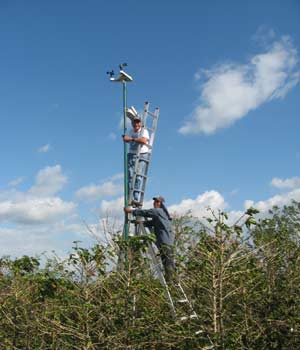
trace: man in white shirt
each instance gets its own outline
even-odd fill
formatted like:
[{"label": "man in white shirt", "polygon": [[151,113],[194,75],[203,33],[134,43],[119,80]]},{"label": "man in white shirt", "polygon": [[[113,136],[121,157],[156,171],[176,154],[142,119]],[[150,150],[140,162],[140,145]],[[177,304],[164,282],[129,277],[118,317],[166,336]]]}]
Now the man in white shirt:
[{"label": "man in white shirt", "polygon": [[[149,133],[147,129],[143,129],[142,126],[141,120],[138,115],[137,115],[132,118],[132,129],[128,135],[123,135],[123,142],[129,142],[128,161],[128,193],[132,185],[132,181],[134,170],[135,163],[137,156],[139,145],[141,145],[140,154],[140,158],[138,168],[138,173],[144,175],[146,170],[148,160],[150,155],[148,146],[147,145],[149,141]],[[139,205],[140,201],[140,192],[139,192],[142,188],[144,179],[141,175],[137,175],[135,180],[134,189],[138,191],[133,191],[133,198],[134,204]]]}]

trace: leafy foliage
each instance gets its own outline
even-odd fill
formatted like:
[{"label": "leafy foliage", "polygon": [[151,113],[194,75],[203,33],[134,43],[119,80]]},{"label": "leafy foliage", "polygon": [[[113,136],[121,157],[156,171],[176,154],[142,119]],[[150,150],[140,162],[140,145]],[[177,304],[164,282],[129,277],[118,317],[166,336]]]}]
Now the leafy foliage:
[{"label": "leafy foliage", "polygon": [[258,212],[255,208],[248,209],[239,221],[232,225],[228,224],[228,216],[225,212],[211,213],[204,223],[188,215],[175,219],[177,274],[200,319],[183,323],[173,319],[162,286],[151,273],[145,252],[148,243],[154,241],[152,236],[131,237],[126,243],[118,236],[111,246],[96,245],[88,249],[80,247],[79,242],[75,242],[73,249],[65,261],[49,260],[42,267],[40,259],[26,256],[16,259],[5,257],[0,258],[0,348],[4,350],[19,349],[35,350],[40,349],[62,350],[75,349],[93,350],[100,349],[161,349],[180,350],[201,349],[213,342],[215,349],[230,350],[284,350],[300,348],[300,212],[298,202],[282,208],[273,208],[267,218],[255,219]]}]

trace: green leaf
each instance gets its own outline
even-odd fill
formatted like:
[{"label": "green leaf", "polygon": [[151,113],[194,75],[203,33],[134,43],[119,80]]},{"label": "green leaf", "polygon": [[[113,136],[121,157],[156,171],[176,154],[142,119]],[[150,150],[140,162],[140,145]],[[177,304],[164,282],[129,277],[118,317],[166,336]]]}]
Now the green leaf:
[{"label": "green leaf", "polygon": [[259,212],[260,211],[252,207],[251,207],[249,208],[248,208],[245,214],[249,215],[250,216],[255,215],[253,214],[258,214]]},{"label": "green leaf", "polygon": [[250,228],[250,225],[257,225],[255,218],[254,218],[250,216],[246,221],[245,224],[248,229]]},{"label": "green leaf", "polygon": [[235,225],[234,228],[235,232],[239,235],[243,234],[242,233],[242,229],[241,226]]}]

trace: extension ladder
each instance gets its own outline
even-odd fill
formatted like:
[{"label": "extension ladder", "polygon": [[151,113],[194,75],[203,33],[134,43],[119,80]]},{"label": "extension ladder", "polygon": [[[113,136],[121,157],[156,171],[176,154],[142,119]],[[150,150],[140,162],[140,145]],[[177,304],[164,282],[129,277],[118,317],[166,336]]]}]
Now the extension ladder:
[{"label": "extension ladder", "polygon": [[[147,256],[150,262],[150,267],[153,273],[159,280],[165,291],[167,301],[170,307],[170,310],[174,319],[178,319],[181,321],[185,321],[189,319],[198,319],[198,315],[195,311],[182,286],[179,281],[174,281],[174,293],[177,296],[172,295],[169,287],[164,275],[162,263],[157,251],[152,243],[149,242],[147,249]],[[139,236],[142,235],[149,235],[150,233],[149,229],[144,226],[143,221],[137,221],[135,224],[135,235]],[[183,311],[186,315],[181,315]],[[183,308],[183,306],[185,306],[183,310],[178,310]],[[141,220],[141,218],[136,219]]]},{"label": "extension ladder", "polygon": [[[150,105],[149,102],[145,102],[144,107],[143,113],[141,118],[142,124],[142,133],[144,129],[148,130],[149,134],[149,141],[147,145],[149,155],[147,159],[143,159],[143,154],[140,152],[142,147],[141,143],[138,147],[137,156],[135,162],[133,175],[131,183],[131,188],[129,188],[128,199],[128,203],[132,204],[133,198],[133,194],[134,192],[138,193],[139,200],[138,201],[141,208],[143,204],[146,187],[152,152],[159,115],[159,108],[155,109],[154,113],[150,112],[149,109]],[[139,166],[141,161],[146,162],[144,174],[139,172]],[[140,176],[142,183],[141,189],[135,187],[137,176]],[[136,113],[135,109],[131,106],[131,110]]]}]

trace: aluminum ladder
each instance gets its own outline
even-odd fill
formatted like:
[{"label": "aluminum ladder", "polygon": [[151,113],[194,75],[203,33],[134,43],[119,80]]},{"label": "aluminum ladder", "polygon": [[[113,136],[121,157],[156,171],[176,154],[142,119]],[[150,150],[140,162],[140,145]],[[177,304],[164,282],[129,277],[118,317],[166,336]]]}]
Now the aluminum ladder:
[{"label": "aluminum ladder", "polygon": [[[170,288],[165,278],[164,273],[164,269],[161,260],[157,251],[154,246],[154,244],[149,242],[147,245],[147,249],[146,256],[148,257],[150,264],[150,269],[154,276],[158,278],[164,290],[167,301],[170,308],[171,314],[175,321],[183,322],[187,322],[190,320],[199,320],[199,317],[195,310],[184,289],[179,281],[174,281],[173,287],[173,291],[171,292]],[[145,228],[143,218],[139,217],[132,221],[135,226],[135,235],[139,236],[144,235],[148,235],[152,232],[146,226]],[[201,329],[197,329],[195,332],[195,335],[201,335],[209,341],[209,345],[203,347],[202,350],[210,350],[214,349],[214,345],[211,339],[207,333]]]},{"label": "aluminum ladder", "polygon": [[[156,132],[159,115],[159,108],[155,109],[154,113],[150,112],[149,108],[150,106],[149,102],[145,102],[144,107],[143,113],[141,118],[142,124],[142,133],[144,129],[148,130],[149,134],[149,140],[147,145],[148,149],[149,157],[147,160],[144,160],[141,153],[140,153],[142,145],[141,144],[138,146],[137,157],[135,162],[133,175],[131,183],[131,188],[129,188],[128,199],[128,203],[131,204],[133,200],[133,193],[137,191],[139,198],[139,207],[142,207],[144,201],[144,197],[145,193],[148,176],[148,172],[149,170],[152,153],[153,146]],[[146,162],[145,170],[144,174],[139,173],[139,164],[141,160]],[[141,190],[135,187],[137,176],[140,176],[142,180],[142,185]],[[136,113],[135,109],[132,107],[128,109]]]},{"label": "aluminum ladder", "polygon": [[[179,319],[181,321],[185,321],[189,319],[198,319],[198,316],[194,309],[183,288],[179,281],[174,281],[173,286],[176,297],[172,296],[170,289],[164,275],[164,269],[160,258],[158,253],[153,244],[149,242],[147,248],[147,253],[146,253],[150,263],[150,268],[154,276],[158,278],[163,288],[164,288],[168,304],[169,304],[172,315],[175,319]],[[145,227],[143,221],[142,222],[140,216],[135,222],[135,236],[148,235],[151,233],[149,228]],[[185,310],[186,315],[182,316],[183,315],[179,316],[179,312],[178,308],[182,308],[182,306],[185,306]]]}]

